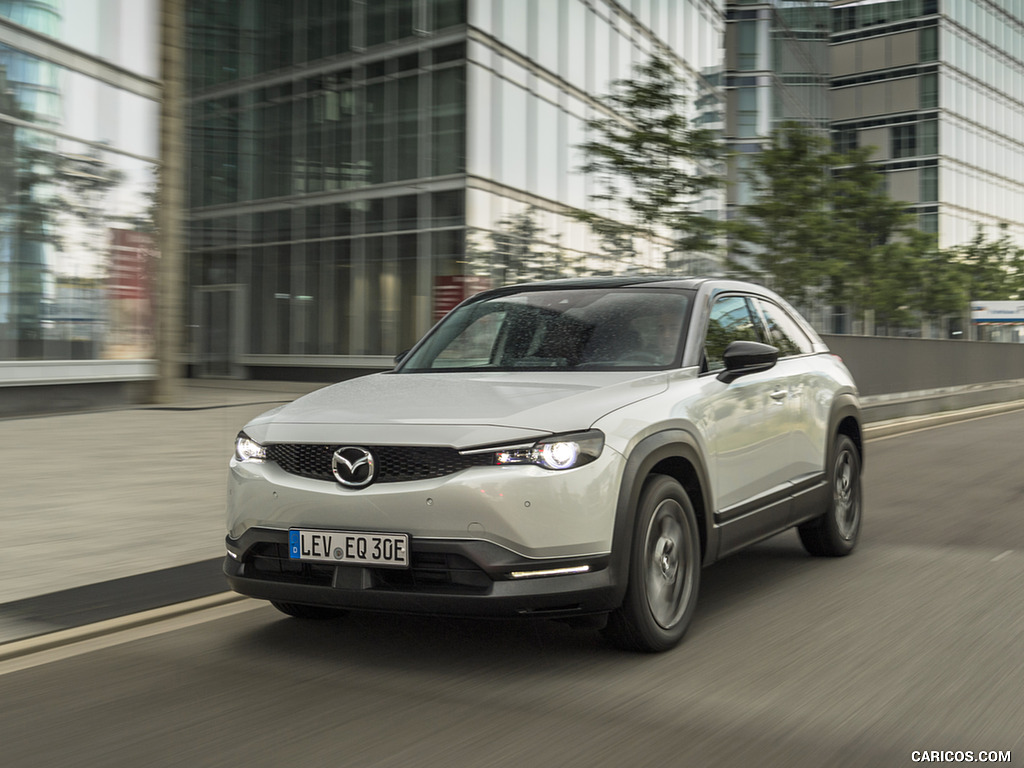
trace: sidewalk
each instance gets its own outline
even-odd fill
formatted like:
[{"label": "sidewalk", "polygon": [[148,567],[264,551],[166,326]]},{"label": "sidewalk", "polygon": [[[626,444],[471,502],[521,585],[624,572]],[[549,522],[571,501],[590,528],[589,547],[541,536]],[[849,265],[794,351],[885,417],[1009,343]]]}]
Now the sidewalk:
[{"label": "sidewalk", "polygon": [[47,415],[0,420],[2,495],[0,499],[0,604],[77,587],[221,557],[224,552],[224,498],[227,466],[236,433],[252,417],[324,385],[303,383],[194,381],[183,386],[179,402],[165,406],[138,406],[97,412]]}]

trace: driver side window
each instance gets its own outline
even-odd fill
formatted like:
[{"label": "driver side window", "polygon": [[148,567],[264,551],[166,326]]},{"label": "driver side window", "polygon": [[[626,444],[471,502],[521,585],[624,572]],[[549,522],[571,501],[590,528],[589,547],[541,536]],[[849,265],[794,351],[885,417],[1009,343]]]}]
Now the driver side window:
[{"label": "driver side window", "polygon": [[713,305],[710,314],[704,346],[705,363],[703,371],[718,371],[724,368],[723,356],[726,348],[731,342],[738,340],[764,342],[761,325],[747,297],[733,295],[718,298]]}]

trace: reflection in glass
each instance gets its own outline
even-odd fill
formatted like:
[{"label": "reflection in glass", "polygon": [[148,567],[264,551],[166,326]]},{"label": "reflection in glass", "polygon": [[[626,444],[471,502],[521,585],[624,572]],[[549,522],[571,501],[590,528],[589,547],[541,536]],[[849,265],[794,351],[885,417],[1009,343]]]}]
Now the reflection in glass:
[{"label": "reflection in glass", "polygon": [[[192,3],[190,57],[191,214],[207,224],[232,215],[252,220],[245,233],[223,226],[205,230],[188,244],[192,286],[217,296],[206,258],[216,251],[232,256],[250,318],[246,354],[391,355],[408,345],[439,315],[482,288],[507,282],[584,274],[608,274],[664,266],[663,245],[607,255],[584,224],[569,219],[565,207],[587,208],[587,180],[580,171],[586,119],[597,114],[591,97],[608,92],[613,76],[627,76],[654,36],[693,43],[674,50],[695,73],[720,55],[721,12],[694,0],[622,5],[546,0],[306,0],[285,12],[281,2]],[[704,92],[694,83],[695,96],[708,95],[709,113],[720,113],[717,85]]]},{"label": "reflection in glass", "polygon": [[521,189],[526,187],[528,142],[527,133],[527,92],[517,85],[506,80],[500,80],[501,118],[501,162],[498,180],[512,187]]},{"label": "reflection in glass", "polygon": [[[0,49],[0,114],[18,122],[0,122],[0,359],[146,358],[152,355],[152,293],[150,277],[157,254],[153,221],[155,198],[155,164],[141,157],[155,153],[157,106],[147,100],[5,46]],[[83,142],[65,138],[69,133],[83,138]]]},{"label": "reflection in glass", "polygon": [[663,369],[678,363],[690,297],[687,292],[622,289],[522,292],[499,295],[465,304],[454,311],[401,366],[398,373],[463,370],[483,370],[500,372],[533,370],[556,371],[574,370]]},{"label": "reflection in glass", "polygon": [[739,296],[727,296],[716,301],[711,310],[706,331],[704,352],[706,369],[710,371],[722,370],[725,366],[724,353],[729,344],[736,340],[766,342],[759,332],[760,326],[747,298]]},{"label": "reflection in glass", "polygon": [[435,152],[434,159],[434,176],[462,172],[465,167],[465,70],[463,66],[435,70],[433,78],[433,135]]}]

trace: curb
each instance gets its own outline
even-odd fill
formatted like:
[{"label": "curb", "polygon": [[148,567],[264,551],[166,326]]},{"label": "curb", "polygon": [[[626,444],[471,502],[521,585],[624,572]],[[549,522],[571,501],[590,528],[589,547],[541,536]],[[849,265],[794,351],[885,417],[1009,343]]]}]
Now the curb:
[{"label": "curb", "polygon": [[923,429],[1024,409],[1024,399],[1008,402],[979,406],[953,411],[948,411],[913,417],[909,417],[866,423],[863,428],[864,436],[866,440],[901,434]]}]

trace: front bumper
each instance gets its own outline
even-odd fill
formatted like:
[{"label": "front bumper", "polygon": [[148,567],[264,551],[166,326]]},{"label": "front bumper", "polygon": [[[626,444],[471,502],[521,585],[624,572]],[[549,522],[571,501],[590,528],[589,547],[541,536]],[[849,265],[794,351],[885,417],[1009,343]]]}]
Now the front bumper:
[{"label": "front bumper", "polygon": [[478,467],[435,478],[404,482],[375,483],[358,490],[346,489],[336,482],[305,478],[287,472],[273,461],[258,463],[231,461],[228,476],[227,523],[228,535],[237,539],[253,528],[286,529],[295,527],[408,533],[413,538],[484,540],[528,558],[557,559],[611,551],[619,483],[625,462],[617,452],[606,448],[598,460],[567,471],[552,471],[533,466]]},{"label": "front bumper", "polygon": [[[288,559],[288,530],[251,528],[238,539],[228,538],[224,570],[232,590],[259,599],[371,611],[493,618],[530,617],[561,618],[609,612],[620,604],[625,587],[609,567],[609,555],[537,560],[523,557],[491,542],[459,539],[410,539],[411,567],[405,570],[302,562]],[[512,572],[536,572],[585,566],[589,568],[585,573],[514,578]]]}]

